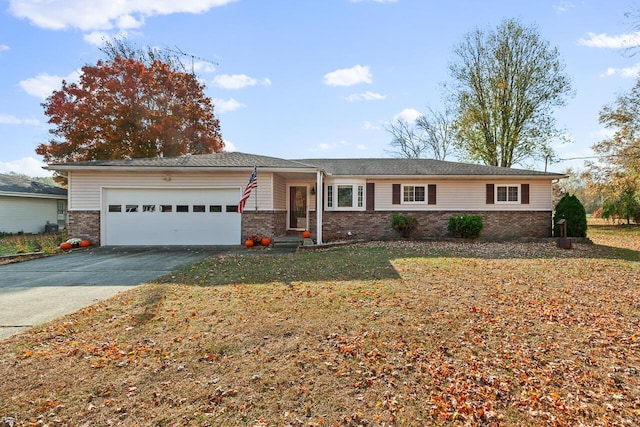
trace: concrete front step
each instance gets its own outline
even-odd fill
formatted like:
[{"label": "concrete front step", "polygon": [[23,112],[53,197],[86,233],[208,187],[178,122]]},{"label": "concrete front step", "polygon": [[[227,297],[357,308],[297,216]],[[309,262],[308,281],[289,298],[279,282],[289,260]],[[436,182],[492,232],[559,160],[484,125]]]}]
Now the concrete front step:
[{"label": "concrete front step", "polygon": [[300,247],[303,243],[303,239],[299,235],[295,236],[288,235],[286,236],[280,236],[272,238],[272,247]]}]

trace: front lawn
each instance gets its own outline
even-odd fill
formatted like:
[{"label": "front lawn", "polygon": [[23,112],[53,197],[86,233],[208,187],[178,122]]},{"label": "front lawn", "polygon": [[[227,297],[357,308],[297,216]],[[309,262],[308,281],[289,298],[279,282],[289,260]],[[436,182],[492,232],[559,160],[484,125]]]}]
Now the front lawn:
[{"label": "front lawn", "polygon": [[596,245],[575,243],[572,250],[558,249],[553,241],[532,243],[382,242],[285,255],[244,254],[214,257],[50,323],[0,342],[0,417],[14,417],[19,425],[217,425],[293,426],[458,425],[623,426],[640,424],[640,237],[639,228],[592,224],[589,233]]}]

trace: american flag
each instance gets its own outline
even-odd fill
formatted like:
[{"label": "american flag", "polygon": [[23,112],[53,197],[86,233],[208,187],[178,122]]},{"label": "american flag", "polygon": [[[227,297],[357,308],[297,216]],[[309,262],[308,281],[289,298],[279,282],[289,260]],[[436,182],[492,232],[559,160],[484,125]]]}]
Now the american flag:
[{"label": "american flag", "polygon": [[257,168],[255,165],[248,183],[245,188],[237,207],[237,213],[243,213],[246,202],[250,195],[252,189],[257,188]]}]

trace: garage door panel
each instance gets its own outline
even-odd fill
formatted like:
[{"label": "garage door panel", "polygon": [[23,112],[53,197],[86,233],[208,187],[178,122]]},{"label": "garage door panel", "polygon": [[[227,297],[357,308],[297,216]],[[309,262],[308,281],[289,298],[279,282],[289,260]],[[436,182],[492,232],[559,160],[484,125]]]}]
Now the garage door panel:
[{"label": "garage door panel", "polygon": [[241,215],[235,212],[235,207],[240,196],[240,189],[105,189],[103,211],[105,215],[105,245],[235,245],[240,243],[240,227]]}]

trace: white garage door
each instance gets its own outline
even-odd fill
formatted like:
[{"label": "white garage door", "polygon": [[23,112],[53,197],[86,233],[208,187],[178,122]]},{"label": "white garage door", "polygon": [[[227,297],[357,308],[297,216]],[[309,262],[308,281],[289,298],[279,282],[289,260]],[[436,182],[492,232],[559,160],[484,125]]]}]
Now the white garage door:
[{"label": "white garage door", "polygon": [[104,245],[240,245],[241,235],[241,215],[236,212],[236,207],[240,197],[240,189],[105,189],[103,195]]}]

